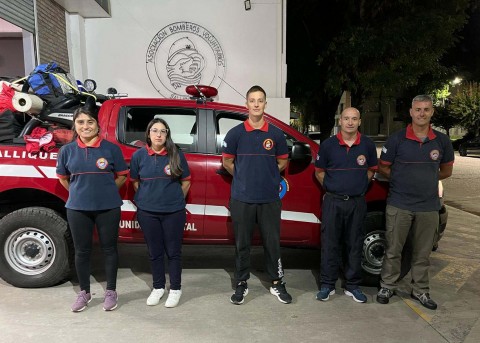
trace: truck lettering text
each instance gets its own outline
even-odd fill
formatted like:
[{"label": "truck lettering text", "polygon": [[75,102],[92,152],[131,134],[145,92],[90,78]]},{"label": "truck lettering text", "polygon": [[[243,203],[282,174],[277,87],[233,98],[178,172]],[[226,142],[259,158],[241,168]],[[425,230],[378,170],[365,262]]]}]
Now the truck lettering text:
[{"label": "truck lettering text", "polygon": [[195,229],[195,224],[193,223],[187,223],[189,222],[185,223],[184,231],[197,231],[196,227]]},{"label": "truck lettering text", "polygon": [[138,221],[134,220],[121,220],[119,224],[120,229],[140,229],[140,225],[139,225]]},{"label": "truck lettering text", "polygon": [[0,158],[26,159],[33,159],[52,160],[56,160],[59,154],[55,152],[51,153],[46,152],[32,153],[27,153],[27,151],[23,150],[15,150],[11,151],[5,150],[0,150]]}]

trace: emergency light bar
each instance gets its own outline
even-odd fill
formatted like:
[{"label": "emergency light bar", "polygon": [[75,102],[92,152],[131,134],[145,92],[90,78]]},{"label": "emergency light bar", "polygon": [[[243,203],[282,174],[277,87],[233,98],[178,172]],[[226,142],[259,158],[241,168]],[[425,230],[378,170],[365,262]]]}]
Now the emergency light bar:
[{"label": "emergency light bar", "polygon": [[186,87],[186,93],[195,98],[201,98],[208,99],[212,98],[218,94],[218,90],[214,87],[203,85],[190,85]]}]

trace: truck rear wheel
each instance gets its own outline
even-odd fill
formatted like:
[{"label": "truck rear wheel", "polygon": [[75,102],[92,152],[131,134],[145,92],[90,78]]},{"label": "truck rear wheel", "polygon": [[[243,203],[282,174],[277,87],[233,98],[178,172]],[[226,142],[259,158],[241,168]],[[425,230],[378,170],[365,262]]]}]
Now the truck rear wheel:
[{"label": "truck rear wheel", "polygon": [[[379,284],[380,276],[383,260],[387,246],[387,241],[385,235],[385,214],[381,211],[373,211],[367,213],[365,224],[365,235],[363,249],[362,268],[364,272],[363,279],[363,284],[375,286]],[[408,238],[402,253],[401,272],[399,280],[403,278],[410,270],[411,254],[411,247],[410,238]]]},{"label": "truck rear wheel", "polygon": [[0,222],[0,277],[7,282],[17,287],[29,288],[46,287],[55,285],[66,279],[70,270],[70,254],[73,250],[70,233],[66,221],[56,212],[48,208],[34,207],[28,207],[13,212],[5,216]]}]

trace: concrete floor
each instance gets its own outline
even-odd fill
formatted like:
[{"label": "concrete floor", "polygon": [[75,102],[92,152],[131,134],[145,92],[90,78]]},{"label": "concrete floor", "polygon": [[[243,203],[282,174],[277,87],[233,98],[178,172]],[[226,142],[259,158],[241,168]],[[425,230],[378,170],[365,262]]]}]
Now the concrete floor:
[{"label": "concrete floor", "polygon": [[293,304],[283,305],[268,292],[268,281],[263,271],[262,252],[260,248],[253,251],[254,270],[249,285],[249,293],[243,306],[233,306],[229,301],[233,271],[233,247],[184,246],[183,295],[179,306],[171,310],[164,307],[165,297],[156,307],[146,307],[145,302],[150,290],[149,266],[144,246],[120,246],[121,262],[118,278],[119,306],[114,312],[103,312],[102,307],[104,280],[99,254],[94,260],[92,283],[94,298],[85,311],[73,314],[69,309],[76,296],[78,284],[71,281],[51,288],[39,289],[17,289],[0,280],[0,343],[19,342],[159,342],[167,340],[171,342],[444,342],[480,342],[480,258],[479,239],[480,217],[449,207],[450,215],[446,233],[437,252],[432,253],[431,284],[431,297],[439,303],[438,311],[429,311],[410,299],[408,283],[404,283],[399,296],[395,296],[388,305],[377,304],[374,299],[377,289],[373,287],[364,287],[369,303],[363,304],[356,303],[342,293],[339,283],[335,295],[327,302],[315,301],[318,280],[319,250],[283,249],[283,260],[286,271],[287,288],[294,298]]}]

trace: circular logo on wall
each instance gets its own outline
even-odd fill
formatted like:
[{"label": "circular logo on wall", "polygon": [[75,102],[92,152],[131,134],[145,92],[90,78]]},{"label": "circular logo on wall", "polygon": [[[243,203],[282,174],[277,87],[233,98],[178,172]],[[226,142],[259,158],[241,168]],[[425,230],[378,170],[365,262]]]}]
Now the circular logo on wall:
[{"label": "circular logo on wall", "polygon": [[189,99],[189,95],[185,91],[186,86],[195,84],[203,84],[218,88],[224,78],[226,67],[225,55],[218,41],[213,34],[201,26],[190,22],[176,22],[161,29],[153,38],[148,47],[146,55],[146,67],[148,76],[155,89],[165,98]]}]

